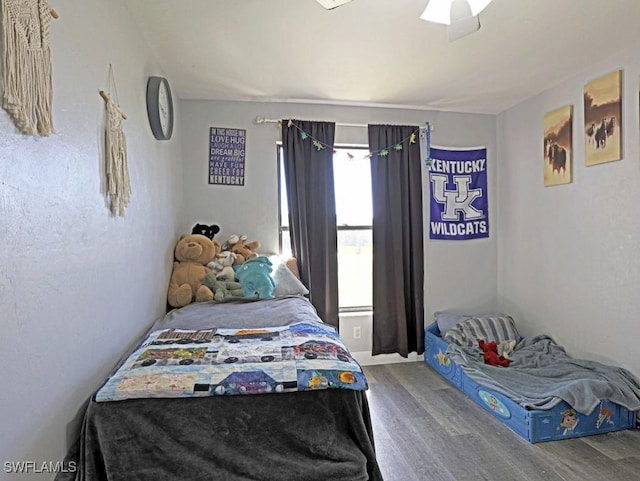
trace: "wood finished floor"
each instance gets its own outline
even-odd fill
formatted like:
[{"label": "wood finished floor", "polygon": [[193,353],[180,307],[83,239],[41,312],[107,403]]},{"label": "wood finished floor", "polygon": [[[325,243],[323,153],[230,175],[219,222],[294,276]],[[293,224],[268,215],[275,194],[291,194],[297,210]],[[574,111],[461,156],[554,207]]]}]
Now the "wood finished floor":
[{"label": "wood finished floor", "polygon": [[364,367],[370,386],[368,394],[378,459],[385,481],[472,481],[633,481],[640,480],[640,428],[581,438],[530,444],[493,417],[422,362],[413,362]]}]

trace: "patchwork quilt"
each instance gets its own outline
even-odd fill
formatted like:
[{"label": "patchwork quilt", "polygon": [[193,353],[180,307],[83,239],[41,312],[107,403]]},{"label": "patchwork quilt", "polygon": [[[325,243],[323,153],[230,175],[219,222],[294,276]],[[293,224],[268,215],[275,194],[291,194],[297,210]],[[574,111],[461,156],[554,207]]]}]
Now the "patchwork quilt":
[{"label": "patchwork quilt", "polygon": [[334,328],[328,325],[311,322],[301,322],[284,326],[246,329],[213,328],[192,330],[182,329],[163,329],[152,331],[134,351],[107,380],[94,396],[97,402],[115,401],[138,398],[171,398],[278,393],[336,388],[341,389],[366,390],[368,385],[361,367],[353,358]]}]

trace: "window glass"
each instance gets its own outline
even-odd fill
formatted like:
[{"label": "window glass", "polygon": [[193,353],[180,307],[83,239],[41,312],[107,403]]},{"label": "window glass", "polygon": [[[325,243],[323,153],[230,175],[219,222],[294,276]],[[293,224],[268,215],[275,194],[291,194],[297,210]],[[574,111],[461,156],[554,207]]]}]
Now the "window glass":
[{"label": "window glass", "polygon": [[[279,190],[280,224],[281,228],[289,226],[289,220],[288,201],[285,177],[284,166],[282,156],[283,149],[280,146],[278,150],[279,156],[278,154],[279,162],[278,160],[279,174]],[[287,246],[289,245],[287,242]]]},{"label": "window glass", "polygon": [[343,309],[370,308],[372,304],[372,254],[373,250],[372,231],[368,230],[338,230],[338,267],[339,307]]},{"label": "window glass", "polygon": [[362,226],[372,226],[372,213],[370,160],[367,156],[369,150],[363,149],[342,149],[338,148],[334,154],[334,184],[336,204],[337,225]]}]

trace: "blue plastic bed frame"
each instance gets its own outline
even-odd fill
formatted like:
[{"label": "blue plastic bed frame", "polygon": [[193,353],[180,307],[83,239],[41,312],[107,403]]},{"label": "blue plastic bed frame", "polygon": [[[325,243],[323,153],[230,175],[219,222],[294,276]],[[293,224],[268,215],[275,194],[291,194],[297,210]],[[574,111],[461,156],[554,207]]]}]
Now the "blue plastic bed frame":
[{"label": "blue plastic bed frame", "polygon": [[580,437],[634,428],[636,424],[636,413],[605,399],[589,416],[576,412],[570,405],[563,401],[550,410],[531,410],[523,407],[505,396],[479,384],[472,379],[452,360],[446,354],[448,345],[442,338],[436,323],[432,323],[425,331],[425,347],[424,362],[492,415],[530,443],[534,443]]}]

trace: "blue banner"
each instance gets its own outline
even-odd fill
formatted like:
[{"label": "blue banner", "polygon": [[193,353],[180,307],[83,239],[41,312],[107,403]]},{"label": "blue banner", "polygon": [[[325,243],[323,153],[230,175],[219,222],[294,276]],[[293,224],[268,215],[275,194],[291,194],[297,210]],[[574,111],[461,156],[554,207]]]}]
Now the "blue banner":
[{"label": "blue banner", "polygon": [[486,148],[476,149],[450,149],[431,147],[429,178],[431,191],[430,200],[430,239],[465,240],[489,237],[489,229]]}]

